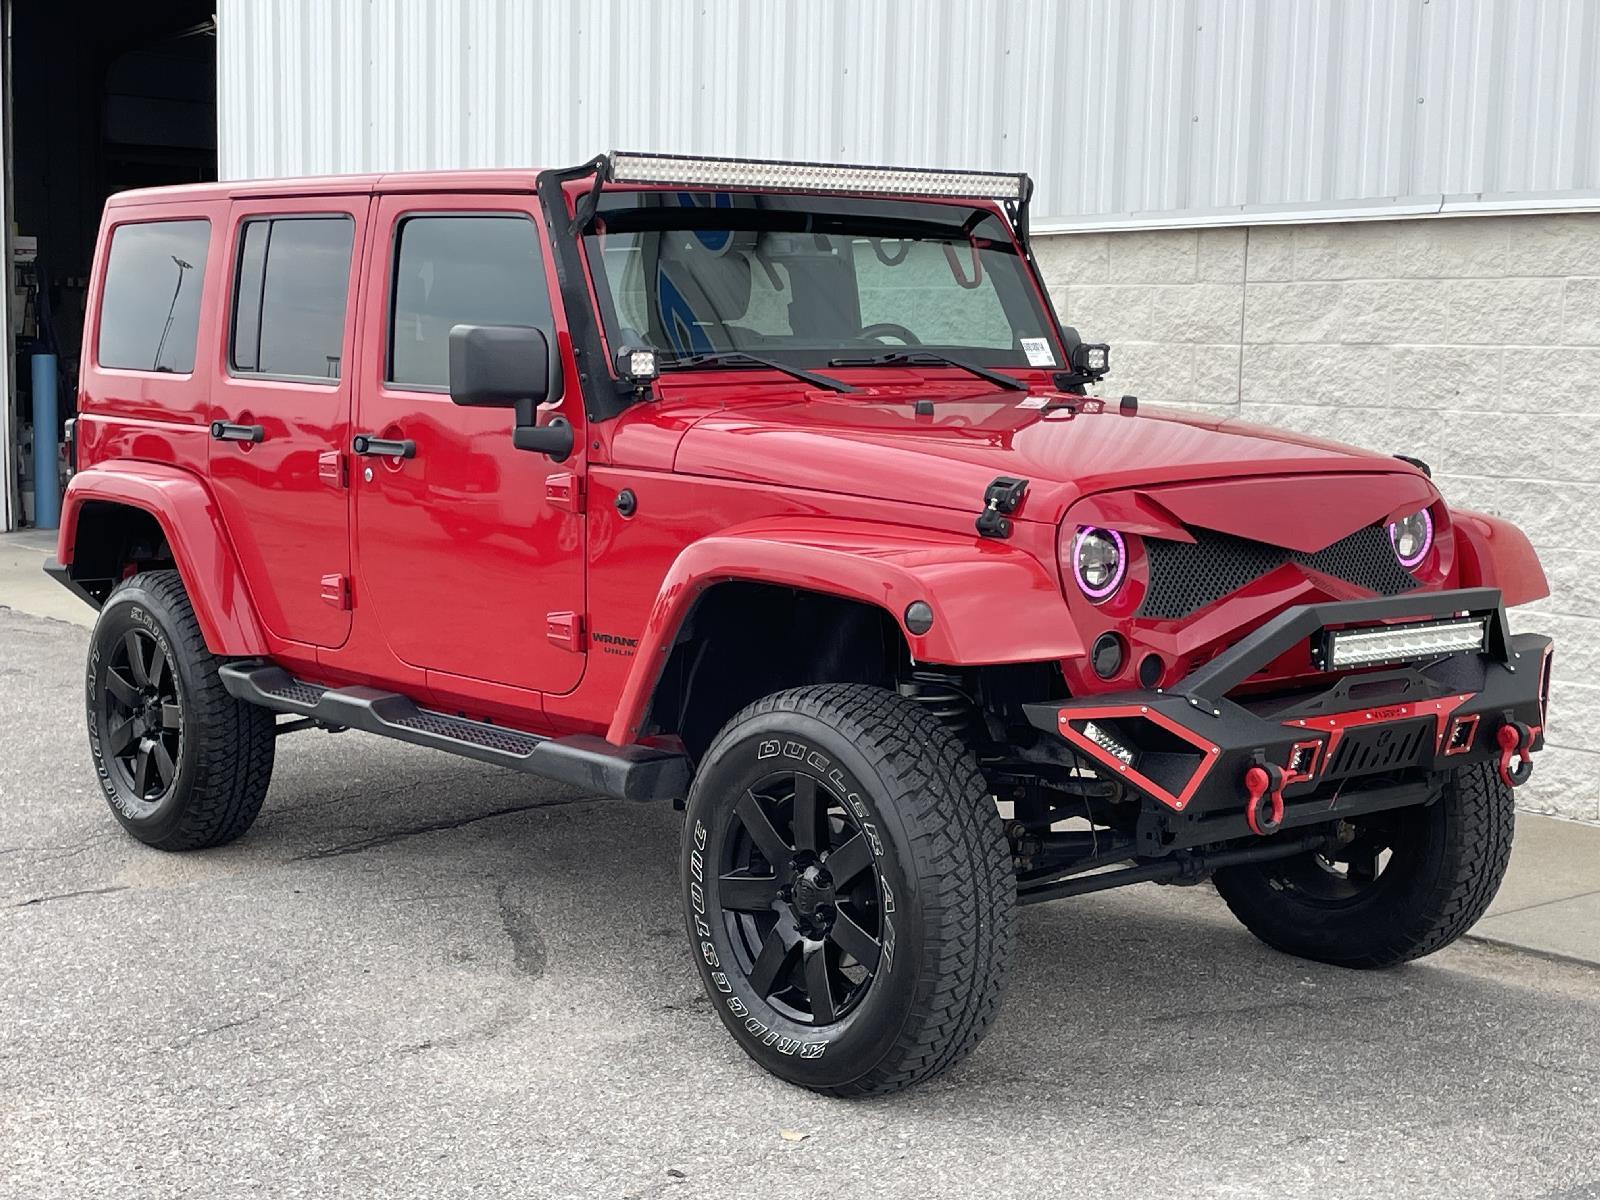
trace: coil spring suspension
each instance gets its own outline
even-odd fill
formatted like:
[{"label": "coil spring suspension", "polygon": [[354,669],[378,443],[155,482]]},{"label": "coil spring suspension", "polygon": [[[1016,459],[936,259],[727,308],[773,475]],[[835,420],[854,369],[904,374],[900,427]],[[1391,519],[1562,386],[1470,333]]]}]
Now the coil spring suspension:
[{"label": "coil spring suspension", "polygon": [[922,668],[912,670],[908,678],[902,679],[898,686],[900,694],[919,703],[944,725],[964,741],[975,747],[987,739],[987,729],[977,706],[965,689],[965,682],[960,673]]}]

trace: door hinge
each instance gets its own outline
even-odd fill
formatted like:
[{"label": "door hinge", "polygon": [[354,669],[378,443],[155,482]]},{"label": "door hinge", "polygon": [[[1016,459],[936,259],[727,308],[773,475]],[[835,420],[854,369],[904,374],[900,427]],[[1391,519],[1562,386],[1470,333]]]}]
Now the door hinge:
[{"label": "door hinge", "polygon": [[577,513],[583,510],[583,482],[581,477],[572,473],[563,472],[547,475],[545,483],[545,496],[548,503],[554,507],[567,511]]},{"label": "door hinge", "polygon": [[348,611],[352,608],[350,583],[349,578],[341,574],[330,574],[321,576],[321,597],[323,601],[339,611]]},{"label": "door hinge", "polygon": [[584,652],[584,621],[581,614],[569,612],[552,612],[547,614],[547,636],[549,641],[556,646],[575,652]]},{"label": "door hinge", "polygon": [[318,473],[320,481],[334,488],[343,489],[348,487],[348,474],[345,456],[341,451],[333,450],[318,453]]}]

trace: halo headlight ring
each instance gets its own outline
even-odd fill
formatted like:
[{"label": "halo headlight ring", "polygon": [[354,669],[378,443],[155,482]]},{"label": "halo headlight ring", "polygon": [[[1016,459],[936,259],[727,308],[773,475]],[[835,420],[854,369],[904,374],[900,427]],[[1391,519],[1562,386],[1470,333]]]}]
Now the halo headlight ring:
[{"label": "halo headlight ring", "polygon": [[1069,565],[1078,588],[1092,603],[1100,604],[1115,594],[1126,578],[1128,561],[1127,547],[1122,534],[1114,530],[1093,526],[1079,526],[1072,539]]},{"label": "halo headlight ring", "polygon": [[1434,522],[1429,510],[1425,508],[1388,524],[1387,531],[1399,565],[1408,570],[1414,570],[1425,560],[1434,543]]}]

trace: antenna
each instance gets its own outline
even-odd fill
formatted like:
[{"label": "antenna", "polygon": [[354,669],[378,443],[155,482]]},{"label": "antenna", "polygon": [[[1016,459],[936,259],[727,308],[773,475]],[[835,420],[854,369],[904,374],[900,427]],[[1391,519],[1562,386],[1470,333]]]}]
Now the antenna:
[{"label": "antenna", "polygon": [[160,370],[160,362],[175,316],[175,305],[182,288],[186,271],[193,270],[193,265],[175,255],[170,255],[171,260],[179,267],[177,280],[161,335],[152,362],[152,370]]}]

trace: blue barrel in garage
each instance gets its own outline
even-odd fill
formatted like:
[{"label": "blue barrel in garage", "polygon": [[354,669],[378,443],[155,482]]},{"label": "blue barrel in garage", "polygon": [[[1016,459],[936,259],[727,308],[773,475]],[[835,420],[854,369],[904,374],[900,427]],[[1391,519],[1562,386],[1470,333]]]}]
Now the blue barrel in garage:
[{"label": "blue barrel in garage", "polygon": [[55,354],[35,354],[32,358],[33,441],[35,526],[39,528],[56,528],[59,523],[60,508],[59,457],[60,424],[58,418],[58,362]]}]

